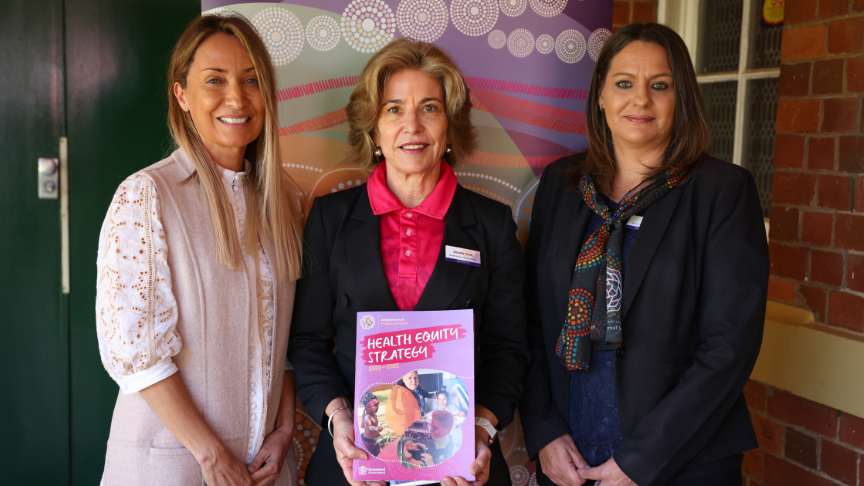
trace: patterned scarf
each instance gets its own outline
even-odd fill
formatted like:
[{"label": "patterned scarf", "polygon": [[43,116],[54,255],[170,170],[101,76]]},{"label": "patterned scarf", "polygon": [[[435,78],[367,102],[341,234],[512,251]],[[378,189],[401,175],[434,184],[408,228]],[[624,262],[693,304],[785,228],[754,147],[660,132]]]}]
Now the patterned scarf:
[{"label": "patterned scarf", "polygon": [[592,234],[581,248],[574,271],[569,297],[567,317],[556,346],[556,354],[564,366],[571,371],[588,369],[591,352],[591,341],[604,341],[608,343],[622,343],[621,319],[622,277],[622,260],[624,229],[627,220],[656,201],[681,182],[684,175],[682,170],[675,168],[644,182],[637,187],[644,187],[634,195],[627,192],[613,215],[597,190],[590,176],[583,176],[580,187],[584,201],[603,221],[600,227]]}]

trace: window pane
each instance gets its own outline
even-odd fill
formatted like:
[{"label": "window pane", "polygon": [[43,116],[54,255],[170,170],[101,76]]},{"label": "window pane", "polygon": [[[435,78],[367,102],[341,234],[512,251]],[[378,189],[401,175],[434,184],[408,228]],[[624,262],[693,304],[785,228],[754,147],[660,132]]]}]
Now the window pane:
[{"label": "window pane", "polygon": [[752,26],[752,32],[751,53],[749,59],[749,68],[754,69],[780,67],[781,38],[782,36],[783,25],[773,25],[767,24],[762,21],[762,16],[761,1],[755,1],[754,6]]},{"label": "window pane", "polygon": [[697,64],[697,73],[709,73],[735,71],[739,70],[742,12],[743,14],[743,0],[712,0],[701,2]]},{"label": "window pane", "polygon": [[779,78],[750,80],[747,85],[748,120],[742,165],[751,171],[755,179],[764,217],[769,217],[773,166],[775,127],[778,98]]},{"label": "window pane", "polygon": [[735,113],[736,109],[737,81],[728,82],[699,84],[705,101],[709,119],[710,137],[708,153],[717,158],[732,163],[733,157]]}]

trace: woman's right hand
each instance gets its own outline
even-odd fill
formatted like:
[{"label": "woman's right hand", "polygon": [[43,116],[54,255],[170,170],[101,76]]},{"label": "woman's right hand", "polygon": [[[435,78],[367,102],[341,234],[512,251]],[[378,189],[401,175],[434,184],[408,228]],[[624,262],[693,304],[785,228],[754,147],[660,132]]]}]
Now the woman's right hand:
[{"label": "woman's right hand", "polygon": [[539,451],[539,457],[543,473],[559,486],[580,486],[587,481],[581,478],[577,469],[588,467],[588,464],[580,454],[571,436],[565,434],[548,444]]},{"label": "woman's right hand", "polygon": [[228,451],[220,445],[220,447],[198,460],[205,482],[209,486],[252,486],[253,483],[251,477],[246,468],[241,462]]},{"label": "woman's right hand", "polygon": [[353,415],[350,409],[338,413],[332,417],[334,444],[337,460],[342,469],[347,481],[353,486],[363,486],[367,485],[382,486],[387,486],[381,482],[368,482],[352,480],[353,470],[353,460],[356,459],[368,460],[367,453],[354,445]]}]

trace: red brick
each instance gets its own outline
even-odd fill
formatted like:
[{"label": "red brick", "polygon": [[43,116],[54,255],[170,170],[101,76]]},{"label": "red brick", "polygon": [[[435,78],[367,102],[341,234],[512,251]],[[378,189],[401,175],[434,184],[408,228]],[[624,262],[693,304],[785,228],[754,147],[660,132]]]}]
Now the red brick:
[{"label": "red brick", "polygon": [[802,241],[806,244],[817,246],[827,247],[831,246],[831,241],[833,233],[833,225],[834,217],[832,213],[811,211],[805,211],[803,218],[803,222]]},{"label": "red brick", "polygon": [[784,449],[786,457],[811,469],[817,469],[817,439],[810,435],[804,433],[792,428],[787,428],[785,436],[785,445]]},{"label": "red brick", "polygon": [[831,481],[809,472],[785,460],[766,453],[765,460],[765,469],[764,476],[766,485],[777,486],[831,486]]},{"label": "red brick", "polygon": [[744,388],[743,392],[749,408],[764,412],[767,408],[767,389],[766,385],[754,380],[748,380],[748,381]]},{"label": "red brick", "polygon": [[807,255],[807,249],[803,247],[781,245],[773,242],[769,243],[770,267],[770,273],[777,276],[794,280],[803,281],[806,273]]},{"label": "red brick", "polygon": [[820,58],[825,55],[825,37],[828,29],[824,23],[810,26],[785,29],[782,34],[781,45],[781,62],[786,63],[802,60]]},{"label": "red brick", "polygon": [[787,5],[785,5],[784,19],[784,23],[791,25],[792,24],[810,21],[816,19],[816,10],[817,0],[800,0],[798,1],[789,1]]},{"label": "red brick", "polygon": [[819,17],[822,19],[828,19],[847,14],[849,10],[849,0],[820,0],[819,5]]},{"label": "red brick", "polygon": [[811,250],[811,266],[810,277],[813,281],[837,287],[841,286],[843,282],[844,271],[843,264],[843,254],[839,252],[816,250]]},{"label": "red brick", "polygon": [[757,437],[758,442],[760,446],[773,453],[780,454],[782,449],[784,427],[764,414],[756,414],[753,418],[753,424]]},{"label": "red brick", "polygon": [[816,313],[816,320],[822,322],[826,319],[827,290],[817,287],[806,285],[802,285],[799,290],[807,307]]},{"label": "red brick", "polygon": [[846,484],[853,485],[857,482],[857,474],[858,460],[857,453],[843,446],[827,440],[823,440],[822,444],[821,461],[822,471],[829,476]]},{"label": "red brick", "polygon": [[830,407],[797,396],[782,390],[774,390],[773,396],[769,397],[768,404],[769,414],[773,417],[808,429],[821,435],[832,438],[836,437],[837,423],[837,411]]},{"label": "red brick", "polygon": [[781,301],[794,304],[796,302],[797,286],[795,283],[784,281],[770,276],[768,286],[768,299]]},{"label": "red brick", "polygon": [[847,176],[838,176],[823,174],[818,176],[818,206],[843,211],[851,211],[851,178]]},{"label": "red brick", "polygon": [[840,432],[839,437],[841,441],[852,446],[860,449],[864,449],[864,419],[856,416],[845,413],[843,413],[840,422]]},{"label": "red brick", "polygon": [[655,4],[652,2],[635,2],[633,5],[633,17],[632,22],[640,22],[647,23],[656,21],[655,8]]},{"label": "red brick", "polygon": [[860,53],[864,48],[864,21],[864,17],[854,17],[850,18],[840,19],[831,22],[828,31],[828,50],[829,54]]},{"label": "red brick", "polygon": [[815,175],[806,173],[778,171],[776,169],[773,174],[772,189],[772,203],[779,204],[809,205],[813,199],[815,188],[816,179]]},{"label": "red brick", "polygon": [[809,139],[808,160],[807,168],[826,170],[834,170],[835,143],[836,137],[812,137]]},{"label": "red brick", "polygon": [[847,92],[864,92],[864,57],[854,57],[847,60],[846,74],[847,80]]},{"label": "red brick", "polygon": [[854,191],[854,200],[853,204],[855,212],[864,212],[864,176],[860,176],[855,180]]},{"label": "red brick", "polygon": [[848,249],[858,251],[864,251],[864,216],[855,214],[849,214],[837,213],[835,229],[835,246],[839,248]]},{"label": "red brick", "polygon": [[776,206],[771,207],[770,222],[770,239],[794,242],[798,242],[799,216],[799,210],[795,208]]},{"label": "red brick", "polygon": [[864,136],[840,136],[838,166],[840,171],[847,172],[852,172],[859,173],[864,172]]},{"label": "red brick", "polygon": [[[858,292],[864,292],[864,255],[851,254],[848,255],[846,275],[846,287],[851,290]],[[864,444],[863,442],[861,448],[864,448]]]},{"label": "red brick", "polygon": [[803,167],[804,145],[804,137],[800,135],[778,134],[775,136],[774,153],[774,159],[773,163],[774,167],[789,168],[798,168]]},{"label": "red brick", "polygon": [[785,64],[781,66],[778,91],[779,96],[807,96],[809,92],[810,73],[811,69],[811,63],[807,62],[796,64]]},{"label": "red brick", "polygon": [[813,72],[813,95],[828,94],[837,94],[842,93],[844,68],[843,59],[832,59],[830,60],[818,61],[814,63]]},{"label": "red brick", "polygon": [[625,25],[630,23],[630,6],[629,2],[625,1],[614,1],[613,6],[613,18],[612,20],[613,24],[620,24]]},{"label": "red brick", "polygon": [[759,448],[744,452],[744,458],[742,466],[742,471],[755,477],[762,480],[763,476],[764,452]]},{"label": "red brick", "polygon": [[857,332],[864,332],[864,298],[848,293],[840,291],[831,291],[829,297],[828,324],[833,326],[845,328]]},{"label": "red brick", "polygon": [[824,100],[824,106],[821,132],[825,133],[829,132],[850,133],[857,131],[858,125],[858,114],[859,100],[856,96],[855,98],[837,98]]},{"label": "red brick", "polygon": [[781,99],[778,103],[778,107],[776,129],[778,133],[791,132],[807,132],[814,133],[818,132],[819,122],[820,100],[812,99]]}]

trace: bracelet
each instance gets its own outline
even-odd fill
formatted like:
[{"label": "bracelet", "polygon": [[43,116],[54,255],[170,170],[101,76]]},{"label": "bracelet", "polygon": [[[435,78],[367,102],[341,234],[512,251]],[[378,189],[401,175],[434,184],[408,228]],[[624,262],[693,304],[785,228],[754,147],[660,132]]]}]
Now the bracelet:
[{"label": "bracelet", "polygon": [[330,433],[331,437],[335,437],[334,436],[332,428],[332,418],[338,413],[343,410],[349,410],[352,408],[347,406],[343,406],[338,408],[331,413],[328,418],[327,428],[329,433]]}]

